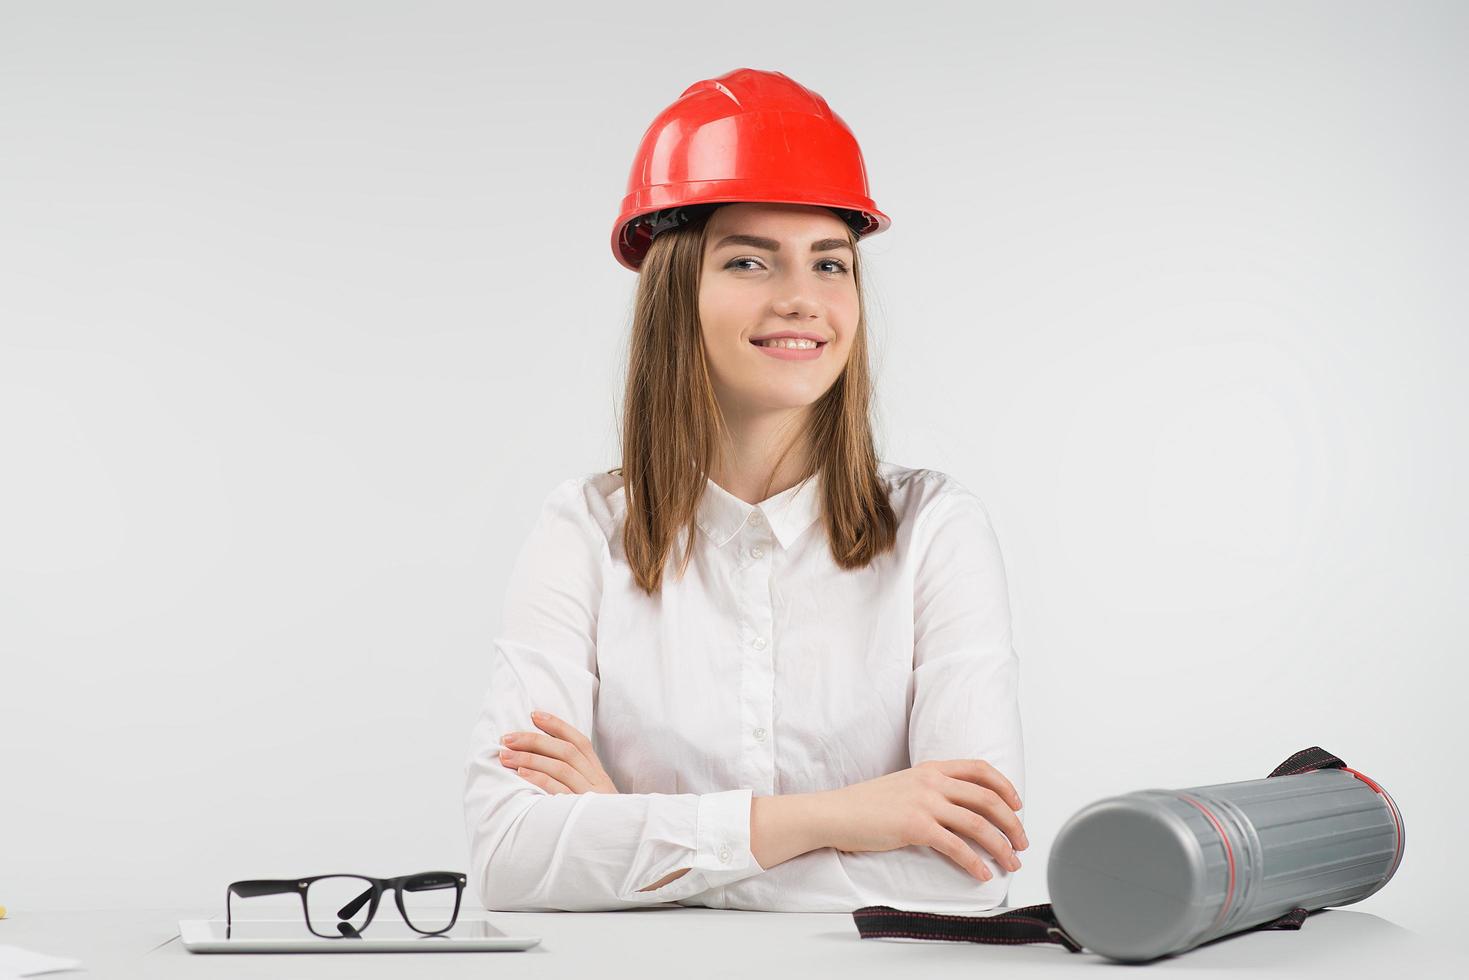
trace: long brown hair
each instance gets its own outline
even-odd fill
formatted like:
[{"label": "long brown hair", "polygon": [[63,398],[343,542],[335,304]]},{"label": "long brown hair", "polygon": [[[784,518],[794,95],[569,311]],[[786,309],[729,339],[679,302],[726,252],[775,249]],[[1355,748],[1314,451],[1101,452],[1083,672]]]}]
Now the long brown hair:
[{"label": "long brown hair", "polygon": [[[634,306],[621,437],[622,465],[607,472],[623,474],[627,505],[622,544],[637,583],[650,596],[660,589],[665,564],[681,525],[689,533],[678,571],[681,578],[692,556],[697,508],[721,445],[729,445],[729,431],[716,399],[707,366],[698,309],[699,283],[711,208],[654,238],[641,265]],[[878,472],[869,413],[872,387],[860,258],[854,233],[846,231],[853,248],[852,271],[859,298],[859,315],[847,366],[812,407],[808,436],[811,456],[805,476],[822,473],[821,517],[835,563],[843,569],[861,568],[895,545],[897,520]],[[798,443],[790,443],[780,460]]]}]

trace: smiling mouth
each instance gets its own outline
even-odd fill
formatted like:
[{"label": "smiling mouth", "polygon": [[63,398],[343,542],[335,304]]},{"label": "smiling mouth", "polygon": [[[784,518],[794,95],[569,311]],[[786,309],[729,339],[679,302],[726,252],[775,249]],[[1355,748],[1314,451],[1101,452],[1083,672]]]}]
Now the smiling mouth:
[{"label": "smiling mouth", "polygon": [[783,339],[774,341],[764,341],[750,340],[751,345],[766,348],[800,350],[813,350],[825,345],[827,341],[788,342]]}]

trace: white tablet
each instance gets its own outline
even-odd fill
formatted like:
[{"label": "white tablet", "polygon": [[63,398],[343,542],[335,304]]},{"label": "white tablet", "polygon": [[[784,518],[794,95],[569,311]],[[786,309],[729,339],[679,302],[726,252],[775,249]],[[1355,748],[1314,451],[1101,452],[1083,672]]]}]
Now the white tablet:
[{"label": "white tablet", "polygon": [[524,950],[540,943],[540,937],[506,935],[488,921],[461,917],[450,931],[439,935],[426,936],[416,932],[400,921],[376,921],[358,938],[329,939],[316,936],[308,931],[302,918],[273,920],[235,920],[227,939],[225,922],[217,920],[179,920],[179,931],[182,944],[193,953],[279,952],[344,953],[379,952],[444,952]]}]

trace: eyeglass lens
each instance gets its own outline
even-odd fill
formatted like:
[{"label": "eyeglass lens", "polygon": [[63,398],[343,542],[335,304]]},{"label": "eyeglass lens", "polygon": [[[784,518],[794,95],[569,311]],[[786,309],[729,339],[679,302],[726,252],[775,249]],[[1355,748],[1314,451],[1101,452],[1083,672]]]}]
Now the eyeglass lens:
[{"label": "eyeglass lens", "polygon": [[403,882],[401,890],[402,911],[410,926],[419,931],[427,933],[442,931],[450,927],[457,915],[460,893],[459,882],[457,876],[439,873],[428,873],[414,876]]},{"label": "eyeglass lens", "polygon": [[331,875],[311,881],[305,893],[308,926],[315,934],[329,937],[354,936],[366,927],[373,910],[371,899],[374,884],[367,878],[348,875]]}]

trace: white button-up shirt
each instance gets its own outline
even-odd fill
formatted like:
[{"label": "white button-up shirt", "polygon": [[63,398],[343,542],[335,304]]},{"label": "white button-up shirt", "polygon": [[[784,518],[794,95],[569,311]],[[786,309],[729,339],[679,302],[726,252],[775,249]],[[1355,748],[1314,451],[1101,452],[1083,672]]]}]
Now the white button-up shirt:
[{"label": "white button-up shirt", "polygon": [[[848,912],[872,903],[933,912],[983,911],[1005,903],[1011,874],[977,843],[964,837],[995,876],[981,882],[932,847],[912,845],[884,852],[840,852],[825,846],[765,869],[750,851],[751,796],[828,791],[930,761],[975,757],[992,763],[1025,795],[1022,736],[1007,584],[997,538],[982,500],[943,472],[879,463],[899,524],[896,547],[860,570],[843,570],[833,561],[819,515],[820,474],[752,506],[709,480],[697,510],[695,551],[682,580],[676,571],[688,534],[682,528],[655,598],[637,588],[621,545],[626,502],[622,476],[600,472],[567,480],[552,491],[515,561],[492,658],[491,679],[466,762],[465,810],[473,878],[485,907],[494,910],[608,910],[665,903],[751,910]],[[535,730],[531,710],[549,711],[587,734],[619,793],[548,793],[498,761],[502,734]],[[653,891],[640,890],[682,867],[690,871]]]}]

